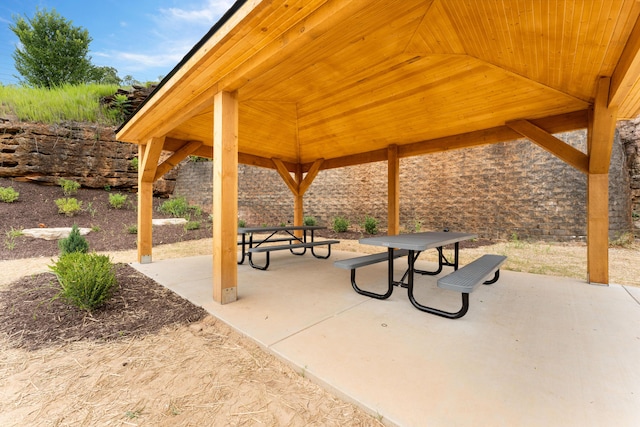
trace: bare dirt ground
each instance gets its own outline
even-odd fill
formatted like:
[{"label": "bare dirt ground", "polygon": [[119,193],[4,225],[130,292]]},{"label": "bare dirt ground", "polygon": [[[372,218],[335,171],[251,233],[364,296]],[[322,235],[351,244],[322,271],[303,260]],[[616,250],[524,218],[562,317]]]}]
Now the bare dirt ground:
[{"label": "bare dirt ground", "polygon": [[[103,190],[81,191],[77,197],[92,201],[93,214],[87,211],[84,220],[97,230],[90,243],[91,249],[109,254],[117,268],[119,289],[112,301],[102,309],[91,314],[79,312],[52,298],[56,293],[56,280],[47,267],[58,252],[57,245],[24,237],[14,238],[12,250],[7,247],[8,232],[13,229],[34,227],[32,223],[45,221],[55,226],[71,226],[64,217],[35,205],[61,197],[59,188],[16,183],[0,180],[0,186],[13,186],[21,192],[20,203],[0,204],[0,238],[6,238],[0,256],[0,426],[127,425],[179,426],[204,425],[355,425],[370,426],[381,425],[381,420],[332,395],[231,329],[226,325],[138,273],[125,263],[135,259],[135,238],[127,234],[122,224],[135,223],[135,210],[115,211],[99,200],[109,194]],[[516,241],[506,242],[475,241],[469,244],[461,254],[462,264],[483,253],[500,253],[508,256],[507,269],[585,279],[586,275],[586,246],[582,244],[560,244]],[[154,259],[211,254],[212,240],[178,226],[154,227],[154,237],[162,235],[154,244]],[[627,247],[610,248],[611,283],[640,286],[640,246],[637,242]],[[335,249],[365,252],[377,249],[357,244],[358,233],[336,236],[343,241]],[[202,232],[210,237],[210,228]],[[436,259],[426,253],[424,259]]]}]

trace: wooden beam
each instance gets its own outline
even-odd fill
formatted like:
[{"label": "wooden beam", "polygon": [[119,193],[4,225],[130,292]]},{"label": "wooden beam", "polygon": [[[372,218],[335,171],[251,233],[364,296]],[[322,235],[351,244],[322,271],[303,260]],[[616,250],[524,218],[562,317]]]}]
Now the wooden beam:
[{"label": "wooden beam", "polygon": [[640,77],[640,17],[636,22],[633,29],[615,68],[612,74],[607,107],[617,107],[622,104],[629,94],[635,83]]},{"label": "wooden beam", "polygon": [[[299,187],[299,191],[300,195],[304,195],[305,193],[312,183],[321,169],[324,159],[317,159],[313,164],[306,174],[306,175],[302,181],[300,181]],[[302,168],[300,168],[300,173],[302,173]]]},{"label": "wooden beam", "polygon": [[584,173],[588,173],[588,168],[589,160],[587,155],[579,150],[550,134],[526,120],[519,120],[507,123],[507,126],[538,145],[549,152],[575,168]]},{"label": "wooden beam", "polygon": [[589,283],[602,284],[608,284],[609,280],[608,267],[609,269],[608,250],[609,213],[608,188],[608,174],[588,174],[587,191],[587,280]]},{"label": "wooden beam", "polygon": [[145,151],[142,159],[139,158],[139,173],[141,181],[146,182],[155,182],[156,171],[158,167],[158,163],[164,144],[164,137],[160,138],[151,138],[145,146]]},{"label": "wooden beam", "polygon": [[594,103],[592,121],[592,131],[588,136],[588,140],[589,172],[596,174],[608,174],[615,133],[617,116],[617,106],[608,107],[610,78],[606,77],[601,77],[598,82],[597,94]]},{"label": "wooden beam", "polygon": [[398,153],[398,148],[395,144],[388,147],[388,235],[398,235],[400,231],[400,179],[399,173],[400,167]]},{"label": "wooden beam", "polygon": [[[380,149],[378,150],[346,156],[338,158],[329,159],[325,159],[322,165],[323,170],[343,167],[381,161],[386,161],[387,157],[387,149]],[[306,163],[303,168],[307,166]]]},{"label": "wooden beam", "polygon": [[[153,181],[143,181],[143,168],[138,168],[138,190],[137,229],[137,254],[138,262],[142,264],[152,262],[152,227],[153,205]],[[143,145],[138,145],[138,153],[139,165],[144,164],[147,150],[147,146]]]},{"label": "wooden beam", "polygon": [[281,160],[274,157],[272,160],[279,174],[295,197],[299,195],[299,183],[291,176],[289,171]]},{"label": "wooden beam", "polygon": [[237,248],[238,176],[238,102],[236,93],[220,92],[214,96],[214,106],[213,164],[214,168],[213,179],[213,288],[214,300],[223,304],[229,303],[237,300]]},{"label": "wooden beam", "polygon": [[[428,154],[457,149],[461,149],[519,139],[523,136],[506,125],[493,128],[413,143],[398,146],[398,156],[402,158]],[[587,109],[575,112],[538,119],[528,120],[533,124],[549,133],[556,133],[585,128],[589,125],[589,115]],[[322,170],[350,166],[380,161],[386,161],[388,155],[387,148],[373,151],[356,154],[337,158],[325,159],[322,166]],[[304,164],[303,169],[308,168],[311,164]]]},{"label": "wooden beam", "polygon": [[190,141],[179,149],[162,163],[158,165],[154,179],[156,181],[187,157],[192,154],[204,144],[200,141]]}]

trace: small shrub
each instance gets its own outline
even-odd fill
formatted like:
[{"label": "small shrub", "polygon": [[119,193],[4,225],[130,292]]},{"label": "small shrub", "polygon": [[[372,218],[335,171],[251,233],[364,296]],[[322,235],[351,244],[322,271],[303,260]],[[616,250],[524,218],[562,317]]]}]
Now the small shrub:
[{"label": "small shrub", "polygon": [[131,225],[127,227],[126,230],[128,234],[137,234],[138,230],[137,225]]},{"label": "small shrub", "polygon": [[333,221],[333,230],[338,233],[347,231],[350,224],[348,220],[346,218],[342,217],[335,217]]},{"label": "small shrub", "polygon": [[60,255],[62,256],[68,253],[79,252],[83,253],[87,253],[89,248],[89,244],[85,237],[81,235],[78,226],[74,224],[70,233],[68,237],[60,240],[59,239],[58,246],[60,250]]},{"label": "small shrub", "polygon": [[4,202],[5,203],[11,203],[19,199],[19,193],[11,187],[0,187],[0,201]]},{"label": "small shrub", "polygon": [[195,215],[199,217],[203,216],[202,215],[202,209],[200,206],[194,205],[190,205],[188,208],[188,210],[192,212]]},{"label": "small shrub", "polygon": [[11,229],[6,232],[6,238],[4,242],[5,247],[9,250],[13,250],[15,248],[16,240],[18,237],[23,235],[23,233],[21,229],[14,229],[12,226]]},{"label": "small shrub", "polygon": [[238,227],[244,228],[245,226],[246,228],[246,221],[241,219],[238,222]]},{"label": "small shrub", "polygon": [[61,288],[57,296],[82,310],[91,311],[101,306],[108,300],[117,284],[113,266],[109,257],[105,255],[91,254],[79,252],[72,252],[64,255],[50,268],[57,278]]},{"label": "small shrub", "polygon": [[89,212],[92,218],[97,214],[97,208],[94,207],[92,202],[89,202],[85,210]]},{"label": "small shrub", "polygon": [[62,178],[58,181],[58,184],[62,187],[64,195],[68,196],[76,194],[81,185],[81,184],[75,181]]},{"label": "small shrub", "polygon": [[55,201],[58,208],[60,214],[64,214],[67,216],[73,216],[82,209],[82,202],[74,198],[62,198]]},{"label": "small shrub", "polygon": [[133,170],[137,172],[138,171],[139,163],[138,157],[135,157],[130,160],[130,165]]},{"label": "small shrub", "polygon": [[363,225],[366,233],[369,234],[377,234],[378,232],[378,220],[373,217],[366,215],[364,221]]},{"label": "small shrub", "polygon": [[185,231],[194,230],[196,230],[200,228],[200,222],[198,221],[188,221],[184,226]]},{"label": "small shrub", "polygon": [[109,203],[112,208],[117,209],[121,209],[124,207],[128,197],[125,195],[118,193],[113,193],[109,194]]},{"label": "small shrub", "polygon": [[314,217],[310,216],[305,216],[303,219],[303,224],[306,226],[315,226],[317,225],[317,221]]},{"label": "small shrub", "polygon": [[174,217],[182,217],[186,216],[189,210],[189,205],[184,197],[177,197],[168,200],[162,203],[159,208],[159,211],[163,213],[168,214]]}]

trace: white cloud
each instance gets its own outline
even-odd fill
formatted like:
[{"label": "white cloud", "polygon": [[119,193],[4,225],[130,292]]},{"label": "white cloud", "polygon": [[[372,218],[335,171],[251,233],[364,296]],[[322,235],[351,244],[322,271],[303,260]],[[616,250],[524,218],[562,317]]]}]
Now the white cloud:
[{"label": "white cloud", "polygon": [[230,8],[233,2],[226,0],[208,0],[204,5],[190,9],[174,8],[164,8],[160,9],[161,17],[174,23],[183,23],[191,25],[206,25],[211,26]]}]

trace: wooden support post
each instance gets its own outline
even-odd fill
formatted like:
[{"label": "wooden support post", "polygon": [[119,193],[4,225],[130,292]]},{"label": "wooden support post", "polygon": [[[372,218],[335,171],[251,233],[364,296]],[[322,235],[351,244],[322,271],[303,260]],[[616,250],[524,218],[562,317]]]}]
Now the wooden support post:
[{"label": "wooden support post", "polygon": [[608,257],[609,206],[608,193],[608,175],[612,149],[614,140],[617,111],[616,106],[609,106],[609,96],[610,78],[602,77],[599,81],[593,111],[589,118],[588,141],[589,170],[587,188],[587,279],[588,283],[609,284],[608,270],[609,266]]},{"label": "wooden support post", "polygon": [[[152,262],[152,227],[153,183],[142,181],[143,169],[139,168],[138,173],[138,196],[137,241],[138,262],[142,264]],[[141,165],[143,161],[146,145],[139,145],[138,150],[138,164]]]},{"label": "wooden support post", "polygon": [[159,158],[163,148],[164,138],[153,138],[145,145],[140,145],[138,152],[138,221],[137,240],[138,262],[142,264],[152,262],[152,248],[153,184],[154,180]]},{"label": "wooden support post", "polygon": [[397,235],[400,231],[400,218],[399,199],[400,195],[399,176],[399,165],[398,148],[395,144],[388,147],[388,235]]},{"label": "wooden support post", "polygon": [[222,304],[233,302],[237,300],[237,242],[238,180],[238,102],[236,93],[220,92],[214,96],[213,153],[214,170],[213,177],[213,293],[214,300]]},{"label": "wooden support post", "polygon": [[[285,182],[294,196],[294,225],[298,226],[303,224],[304,219],[303,196],[312,183],[319,171],[324,159],[317,159],[312,165],[303,180],[302,164],[297,164],[295,172],[295,178],[291,176],[290,172],[286,165],[279,158],[273,158],[272,160],[280,176]],[[302,236],[302,231],[294,231],[297,238]]]},{"label": "wooden support post", "polygon": [[[296,168],[295,176],[295,180],[297,184],[298,189],[296,193],[294,193],[294,226],[302,226],[304,223],[304,213],[303,198],[304,192],[301,192],[299,182],[300,184],[303,180],[302,166],[299,163]],[[296,237],[301,238],[303,234],[302,230],[297,230],[293,233]]]},{"label": "wooden support post", "polygon": [[590,283],[605,284],[609,284],[608,263],[608,247],[609,213],[608,209],[609,205],[608,200],[608,174],[588,174],[587,193],[587,237],[588,241],[587,250],[587,281]]}]

